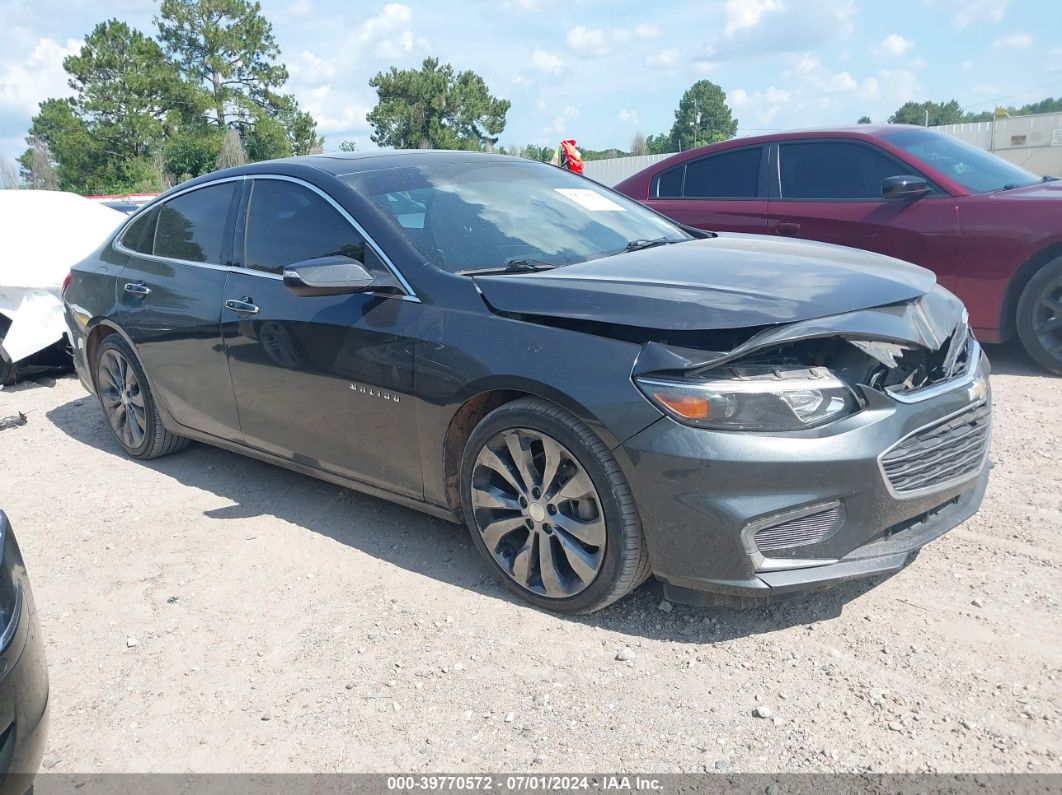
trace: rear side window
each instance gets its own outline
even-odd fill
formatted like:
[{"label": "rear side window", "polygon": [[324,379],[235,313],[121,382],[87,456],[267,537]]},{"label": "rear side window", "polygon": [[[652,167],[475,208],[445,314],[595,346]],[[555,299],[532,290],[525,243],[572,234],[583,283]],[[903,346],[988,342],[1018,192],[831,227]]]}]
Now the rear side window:
[{"label": "rear side window", "polygon": [[888,177],[910,173],[911,169],[871,146],[845,141],[817,141],[804,143],[782,143],[779,148],[781,198],[790,199],[881,200],[881,182]]},{"label": "rear side window", "polygon": [[121,245],[132,251],[143,254],[152,254],[156,227],[159,211],[157,207],[142,214],[133,221],[126,230],[121,239]]},{"label": "rear side window", "polygon": [[749,148],[712,155],[692,161],[664,172],[655,178],[651,191],[652,198],[756,198],[759,193],[759,186],[762,146]]},{"label": "rear side window", "polygon": [[682,196],[682,182],[685,165],[683,165],[664,172],[655,178],[651,194],[652,198],[677,198]]},{"label": "rear side window", "polygon": [[687,198],[756,198],[758,191],[762,148],[754,147],[706,157],[687,163],[683,194]]},{"label": "rear side window", "polygon": [[248,211],[246,234],[246,267],[271,273],[281,273],[284,267],[306,260],[335,255],[346,256],[364,263],[365,241],[357,231],[333,206],[309,189],[287,181],[258,179],[254,183]]},{"label": "rear side window", "polygon": [[155,238],[154,254],[158,256],[217,265],[222,265],[225,246],[225,231],[237,182],[228,182],[195,190],[172,199],[161,207]]}]

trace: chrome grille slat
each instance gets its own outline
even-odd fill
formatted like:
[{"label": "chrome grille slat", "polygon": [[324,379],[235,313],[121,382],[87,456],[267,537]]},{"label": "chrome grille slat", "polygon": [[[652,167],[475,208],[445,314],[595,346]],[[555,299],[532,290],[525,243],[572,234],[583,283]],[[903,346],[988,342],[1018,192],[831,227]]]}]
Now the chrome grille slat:
[{"label": "chrome grille slat", "polygon": [[833,535],[839,528],[844,519],[842,509],[839,503],[818,512],[785,521],[757,531],[754,538],[757,549],[763,552],[818,543]]},{"label": "chrome grille slat", "polygon": [[990,409],[987,404],[980,404],[956,416],[922,429],[907,437],[881,456],[879,460],[883,474],[895,492],[903,494],[943,487],[975,473],[979,470],[987,453],[990,436]]}]

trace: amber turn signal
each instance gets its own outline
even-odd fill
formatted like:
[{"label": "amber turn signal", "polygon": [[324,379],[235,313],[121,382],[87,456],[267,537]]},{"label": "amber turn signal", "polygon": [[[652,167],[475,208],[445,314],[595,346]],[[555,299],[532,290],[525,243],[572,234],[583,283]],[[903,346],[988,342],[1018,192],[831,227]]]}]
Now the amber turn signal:
[{"label": "amber turn signal", "polygon": [[709,418],[710,408],[709,401],[703,398],[670,394],[663,392],[654,392],[652,397],[678,415],[688,419],[705,419]]}]

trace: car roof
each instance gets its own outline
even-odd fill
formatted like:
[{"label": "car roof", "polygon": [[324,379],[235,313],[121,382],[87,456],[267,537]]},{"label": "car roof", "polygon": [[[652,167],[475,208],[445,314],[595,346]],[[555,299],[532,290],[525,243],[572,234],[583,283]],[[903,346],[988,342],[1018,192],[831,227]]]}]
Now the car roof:
[{"label": "car roof", "polygon": [[774,132],[753,136],[745,136],[731,139],[699,148],[704,149],[725,146],[745,145],[794,139],[824,137],[879,137],[907,129],[928,129],[918,125],[892,124],[860,124],[854,125],[798,129]]},{"label": "car roof", "polygon": [[456,150],[407,149],[405,150],[378,150],[365,152],[317,154],[262,162],[251,165],[257,166],[270,165],[299,165],[308,166],[333,175],[341,175],[356,172],[386,169],[416,161],[445,161],[449,162],[494,160],[511,162],[515,159],[511,156],[480,152]]}]

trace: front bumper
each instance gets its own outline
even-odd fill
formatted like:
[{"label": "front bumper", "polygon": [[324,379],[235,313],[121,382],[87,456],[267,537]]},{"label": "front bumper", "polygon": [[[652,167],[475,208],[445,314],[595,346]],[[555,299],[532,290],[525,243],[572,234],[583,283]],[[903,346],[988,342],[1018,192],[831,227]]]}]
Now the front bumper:
[{"label": "front bumper", "polygon": [[43,643],[32,593],[21,555],[6,516],[0,511],[0,542],[2,546],[2,577],[11,576],[14,582],[14,606],[9,617],[5,616],[4,627],[0,636],[0,795],[21,795],[29,789],[43,757],[47,735],[48,697],[49,690]]},{"label": "front bumper", "polygon": [[[865,389],[866,408],[857,414],[823,428],[787,434],[763,434],[709,431],[685,426],[665,417],[626,442],[619,451],[640,509],[654,574],[676,602],[717,603],[720,597],[769,599],[899,570],[914,559],[921,547],[973,515],[981,504],[988,478],[987,454],[972,462],[959,478],[943,478],[937,486],[897,492],[886,477],[880,458],[901,440],[980,406],[990,407],[987,360],[982,358],[969,376],[951,388],[918,402],[905,402]],[[832,517],[833,529],[822,538],[814,537],[813,523],[798,530],[813,541],[765,553],[756,547],[757,529],[778,527],[788,516]],[[990,418],[984,431],[986,452]]]}]

